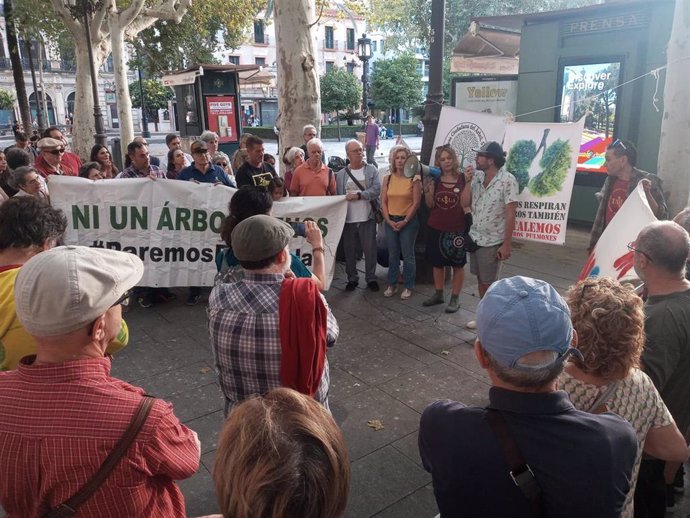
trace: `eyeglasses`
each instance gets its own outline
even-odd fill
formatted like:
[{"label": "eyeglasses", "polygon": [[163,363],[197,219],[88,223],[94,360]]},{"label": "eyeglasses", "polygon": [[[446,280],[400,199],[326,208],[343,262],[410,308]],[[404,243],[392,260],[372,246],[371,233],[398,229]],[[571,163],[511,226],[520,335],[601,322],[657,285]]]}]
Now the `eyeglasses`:
[{"label": "eyeglasses", "polygon": [[65,153],[65,149],[61,148],[59,149],[51,150],[47,150],[48,153],[58,156],[57,155],[63,154]]},{"label": "eyeglasses", "polygon": [[652,258],[647,253],[636,248],[635,247],[635,242],[632,242],[627,244],[627,246],[628,250],[639,253],[645,256],[650,262],[654,262]]},{"label": "eyeglasses", "polygon": [[611,145],[611,147],[620,147],[624,150],[627,150],[627,148],[623,142],[619,139],[616,139]]},{"label": "eyeglasses", "polygon": [[207,148],[203,148],[201,149],[197,149],[192,151],[193,154],[206,154],[208,153],[208,149]]}]

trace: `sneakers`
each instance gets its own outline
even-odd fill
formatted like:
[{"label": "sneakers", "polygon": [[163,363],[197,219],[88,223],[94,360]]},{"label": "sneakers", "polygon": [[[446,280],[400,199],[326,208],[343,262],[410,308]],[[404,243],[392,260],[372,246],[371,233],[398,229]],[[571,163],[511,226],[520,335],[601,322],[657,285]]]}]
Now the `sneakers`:
[{"label": "sneakers", "polygon": [[442,294],[443,293],[435,292],[432,296],[427,299],[428,300],[423,301],[422,305],[426,307],[432,306],[445,303],[444,302],[444,298]]},{"label": "sneakers", "polygon": [[465,327],[470,330],[475,330],[477,329],[477,325],[476,321],[470,321],[465,324]]},{"label": "sneakers", "polygon": [[198,303],[200,299],[200,295],[196,294],[190,294],[186,300],[185,304],[189,306],[193,306],[197,304]]},{"label": "sneakers", "polygon": [[356,281],[348,281],[345,287],[346,292],[347,291],[353,291],[357,288],[358,284],[358,282]]},{"label": "sneakers", "polygon": [[388,286],[384,292],[383,296],[388,298],[393,296],[397,291],[397,287],[395,286]]},{"label": "sneakers", "polygon": [[409,299],[412,295],[412,291],[409,289],[404,289],[402,293],[401,294],[401,300],[405,300]]},{"label": "sneakers", "polygon": [[380,288],[379,289],[379,285],[377,281],[369,281],[367,284],[367,288],[373,292],[378,292]]},{"label": "sneakers", "polygon": [[445,313],[454,313],[458,311],[460,307],[459,304],[459,300],[458,296],[451,296],[451,297],[450,301],[448,305],[445,309]]}]

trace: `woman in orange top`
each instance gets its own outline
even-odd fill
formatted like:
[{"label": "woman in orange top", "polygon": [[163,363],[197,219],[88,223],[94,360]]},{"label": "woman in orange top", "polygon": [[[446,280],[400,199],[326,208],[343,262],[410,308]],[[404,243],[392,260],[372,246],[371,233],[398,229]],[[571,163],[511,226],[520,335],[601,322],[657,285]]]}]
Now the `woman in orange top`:
[{"label": "woman in orange top", "polygon": [[411,297],[416,275],[415,252],[415,243],[419,228],[419,222],[416,214],[421,200],[421,188],[419,178],[409,179],[403,175],[404,163],[411,154],[409,149],[402,145],[395,145],[391,150],[389,156],[389,173],[382,182],[381,205],[385,223],[385,228],[389,254],[388,286],[384,293],[384,297],[391,297],[396,293],[400,259],[401,253],[403,258],[403,274],[404,288],[400,298],[405,300]]}]

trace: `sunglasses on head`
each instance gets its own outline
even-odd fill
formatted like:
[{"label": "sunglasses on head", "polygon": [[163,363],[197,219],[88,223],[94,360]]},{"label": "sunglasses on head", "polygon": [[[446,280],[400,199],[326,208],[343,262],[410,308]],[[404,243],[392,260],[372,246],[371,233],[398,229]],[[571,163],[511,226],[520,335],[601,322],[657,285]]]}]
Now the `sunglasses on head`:
[{"label": "sunglasses on head", "polygon": [[613,147],[620,147],[625,150],[627,150],[627,148],[623,142],[619,139],[617,139],[610,145]]},{"label": "sunglasses on head", "polygon": [[63,154],[65,153],[65,149],[61,148],[53,150],[47,150],[47,152],[54,155],[58,155]]}]

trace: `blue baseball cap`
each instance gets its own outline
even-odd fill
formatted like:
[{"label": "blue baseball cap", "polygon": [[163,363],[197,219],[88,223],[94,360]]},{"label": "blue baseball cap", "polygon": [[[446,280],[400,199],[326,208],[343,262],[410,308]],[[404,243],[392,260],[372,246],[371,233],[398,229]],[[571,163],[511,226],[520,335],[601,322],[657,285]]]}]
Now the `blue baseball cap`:
[{"label": "blue baseball cap", "polygon": [[[506,367],[531,369],[548,367],[558,362],[564,362],[570,353],[580,354],[577,350],[571,347],[573,332],[569,309],[565,301],[550,284],[543,281],[521,276],[516,276],[494,282],[480,302],[477,311],[477,326],[478,338],[482,346],[497,362]],[[541,365],[520,365],[519,360],[526,355],[538,351],[554,351],[554,360]]]}]

